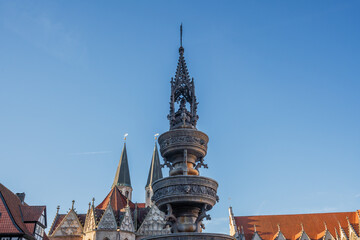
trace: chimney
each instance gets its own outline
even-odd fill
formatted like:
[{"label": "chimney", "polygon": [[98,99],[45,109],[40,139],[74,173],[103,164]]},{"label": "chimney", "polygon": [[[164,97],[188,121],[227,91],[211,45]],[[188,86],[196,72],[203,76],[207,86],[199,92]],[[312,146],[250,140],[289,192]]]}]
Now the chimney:
[{"label": "chimney", "polygon": [[17,196],[20,200],[23,205],[24,203],[25,197],[25,193],[23,192],[21,193],[16,193]]}]

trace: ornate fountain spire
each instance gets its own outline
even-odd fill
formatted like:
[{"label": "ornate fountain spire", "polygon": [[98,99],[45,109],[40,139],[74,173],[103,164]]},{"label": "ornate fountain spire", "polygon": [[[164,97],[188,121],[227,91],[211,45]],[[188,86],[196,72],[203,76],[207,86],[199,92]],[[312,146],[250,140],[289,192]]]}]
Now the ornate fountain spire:
[{"label": "ornate fountain spire", "polygon": [[170,112],[168,118],[170,122],[170,130],[180,128],[187,128],[196,129],[196,124],[198,119],[197,110],[197,103],[195,94],[195,90],[194,79],[190,78],[184,56],[184,49],[182,45],[182,24],[180,27],[180,40],[179,57],[178,64],[176,72],[175,77],[171,79]]},{"label": "ornate fountain spire", "polygon": [[[184,49],[182,45],[182,26],[180,26],[180,38],[179,59],[175,77],[171,81],[170,111],[168,118],[170,121],[170,130],[160,135],[158,140],[161,154],[164,159],[164,166],[169,167],[169,176],[158,180],[152,183],[152,187],[154,194],[152,199],[162,212],[163,210],[166,214],[166,224],[170,226],[172,233],[186,234],[182,236],[196,236],[205,228],[203,222],[204,219],[211,219],[207,213],[215,204],[218,200],[217,191],[218,183],[212,179],[200,176],[199,168],[208,166],[203,162],[207,152],[208,135],[196,129],[196,124],[198,119],[197,110],[197,104],[195,93],[194,80],[190,78],[184,57]],[[191,235],[191,233],[196,233],[195,235]]]}]

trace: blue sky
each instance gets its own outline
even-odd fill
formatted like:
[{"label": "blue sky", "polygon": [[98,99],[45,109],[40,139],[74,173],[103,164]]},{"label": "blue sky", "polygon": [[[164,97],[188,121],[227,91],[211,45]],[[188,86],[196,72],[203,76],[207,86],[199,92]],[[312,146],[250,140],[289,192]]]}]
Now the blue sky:
[{"label": "blue sky", "polygon": [[110,190],[123,144],[122,135],[128,132],[127,148],[135,201],[144,202],[144,191],[154,143],[153,134],[168,131],[167,115],[169,110],[170,78],[174,76],[178,58],[179,26],[183,22],[185,55],[191,76],[195,78],[199,114],[198,129],[208,134],[210,138],[208,154],[206,158],[209,168],[200,173],[218,181],[220,201],[211,212],[212,220],[206,223],[207,231],[228,233],[228,207],[232,205],[236,215],[307,213],[335,211],[352,211],[359,209],[360,193],[357,180],[360,164],[360,63],[360,1],[324,1],[67,1],[0,1],[0,139],[1,183],[15,192],[27,192],[26,201],[31,204],[47,204],[49,226],[52,221],[58,204],[64,213],[70,208],[73,198],[78,212],[85,212],[93,196],[98,204]]}]

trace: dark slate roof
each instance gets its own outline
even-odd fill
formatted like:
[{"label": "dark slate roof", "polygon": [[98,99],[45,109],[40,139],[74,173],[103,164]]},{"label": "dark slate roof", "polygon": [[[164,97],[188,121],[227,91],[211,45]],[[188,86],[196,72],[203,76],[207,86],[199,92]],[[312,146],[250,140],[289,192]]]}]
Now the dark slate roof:
[{"label": "dark slate roof", "polygon": [[123,148],[118,166],[115,177],[112,187],[117,186],[127,186],[131,187],[131,183],[130,176],[128,161],[126,147],[126,143],[124,143],[124,147]]},{"label": "dark slate roof", "polygon": [[162,172],[160,164],[160,160],[158,151],[156,142],[155,145],[153,153],[150,167],[148,177],[147,182],[145,187],[151,186],[152,183],[157,180],[163,178]]}]

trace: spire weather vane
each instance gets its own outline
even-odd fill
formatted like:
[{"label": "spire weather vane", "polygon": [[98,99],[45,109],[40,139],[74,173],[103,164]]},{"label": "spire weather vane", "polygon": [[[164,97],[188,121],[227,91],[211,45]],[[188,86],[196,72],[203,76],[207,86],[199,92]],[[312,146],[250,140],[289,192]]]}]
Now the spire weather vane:
[{"label": "spire weather vane", "polygon": [[156,133],[154,136],[154,137],[156,141],[159,135],[159,133]]}]

